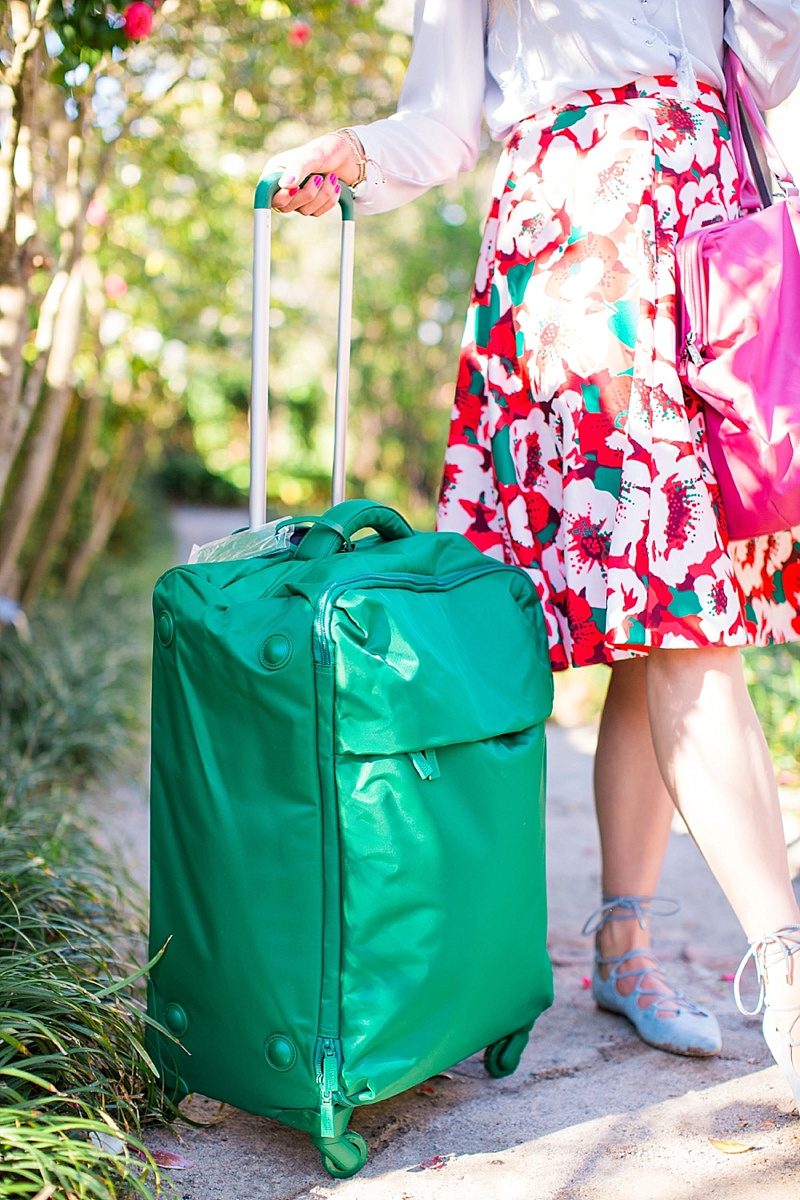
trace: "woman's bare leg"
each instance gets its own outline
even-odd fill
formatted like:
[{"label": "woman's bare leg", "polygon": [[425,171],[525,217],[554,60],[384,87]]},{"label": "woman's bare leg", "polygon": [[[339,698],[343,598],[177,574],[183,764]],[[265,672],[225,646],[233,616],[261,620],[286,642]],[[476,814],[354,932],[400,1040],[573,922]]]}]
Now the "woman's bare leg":
[{"label": "woman's bare leg", "polygon": [[[746,687],[740,653],[737,649],[714,647],[685,650],[652,650],[646,664],[646,691],[654,748],[663,779],[694,838],[750,940],[755,941],[766,933],[800,923],[800,913],[791,883],[774,774],[765,739]],[[800,1003],[800,971],[792,957],[789,981],[776,969],[768,987],[770,1004],[779,1006]]]},{"label": "woman's bare leg", "polygon": [[[611,668],[611,677],[601,719],[594,768],[595,803],[602,851],[602,887],[605,895],[651,895],[656,894],[674,811],[673,801],[663,782],[652,742],[647,702],[645,658],[620,661]],[[621,955],[634,947],[650,946],[650,928],[642,930],[636,920],[610,921],[599,932],[599,947],[605,958]],[[619,990],[624,994],[634,988],[634,978],[619,980]],[[631,960],[630,969],[647,965],[641,960]],[[651,977],[646,986],[657,986]]]}]

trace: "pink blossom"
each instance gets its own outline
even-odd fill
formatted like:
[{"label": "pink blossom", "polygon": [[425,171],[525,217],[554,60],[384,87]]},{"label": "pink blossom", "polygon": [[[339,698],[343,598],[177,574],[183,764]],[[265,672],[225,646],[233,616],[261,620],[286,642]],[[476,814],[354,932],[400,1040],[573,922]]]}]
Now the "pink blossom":
[{"label": "pink blossom", "polygon": [[146,37],[151,33],[153,25],[153,10],[150,5],[142,0],[136,0],[124,10],[124,26],[126,34],[131,40],[138,41]]},{"label": "pink blossom", "polygon": [[104,284],[104,290],[106,295],[109,299],[116,300],[122,298],[126,293],[128,289],[127,281],[119,274],[111,273],[105,277]]},{"label": "pink blossom", "polygon": [[304,46],[310,39],[312,35],[312,30],[310,24],[303,20],[297,20],[291,26],[287,34],[287,40],[290,45],[300,47]]}]

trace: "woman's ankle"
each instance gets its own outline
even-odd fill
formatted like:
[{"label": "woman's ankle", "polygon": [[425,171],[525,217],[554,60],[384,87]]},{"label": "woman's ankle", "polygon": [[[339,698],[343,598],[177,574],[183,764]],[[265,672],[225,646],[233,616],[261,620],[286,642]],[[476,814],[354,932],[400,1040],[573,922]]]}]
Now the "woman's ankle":
[{"label": "woman's ankle", "polygon": [[597,945],[601,955],[605,958],[618,957],[633,949],[648,949],[651,945],[651,936],[648,928],[643,928],[634,920],[608,922],[597,934]]}]

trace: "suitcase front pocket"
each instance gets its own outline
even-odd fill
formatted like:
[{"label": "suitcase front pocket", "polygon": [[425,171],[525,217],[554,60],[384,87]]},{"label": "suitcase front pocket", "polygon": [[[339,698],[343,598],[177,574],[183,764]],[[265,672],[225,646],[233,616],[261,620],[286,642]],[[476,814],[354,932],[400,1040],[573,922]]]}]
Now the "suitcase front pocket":
[{"label": "suitcase front pocket", "polygon": [[[342,754],[336,760],[342,864],[342,1086],[351,1101],[371,1101],[401,1091],[508,1033],[531,1024],[552,999],[550,968],[545,949],[546,919],[544,881],[544,728],[539,724],[522,731],[430,751],[378,756]],[[423,775],[435,763],[438,774]]]}]

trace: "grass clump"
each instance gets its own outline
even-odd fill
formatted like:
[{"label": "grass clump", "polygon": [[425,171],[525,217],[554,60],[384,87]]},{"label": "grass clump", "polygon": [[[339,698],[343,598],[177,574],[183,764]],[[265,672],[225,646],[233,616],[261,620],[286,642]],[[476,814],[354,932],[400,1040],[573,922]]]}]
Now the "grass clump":
[{"label": "grass clump", "polygon": [[159,1079],[143,1043],[147,1020],[144,1001],[145,947],[140,901],[118,861],[110,862],[91,834],[96,815],[86,809],[85,793],[98,790],[109,769],[132,768],[144,744],[149,637],[146,591],[135,586],[123,592],[114,576],[106,576],[82,602],[66,613],[45,606],[32,622],[31,642],[22,644],[13,630],[0,631],[0,1200],[108,1200],[135,1195],[152,1197],[161,1187],[156,1166],[140,1140],[143,1123],[162,1111]]}]

